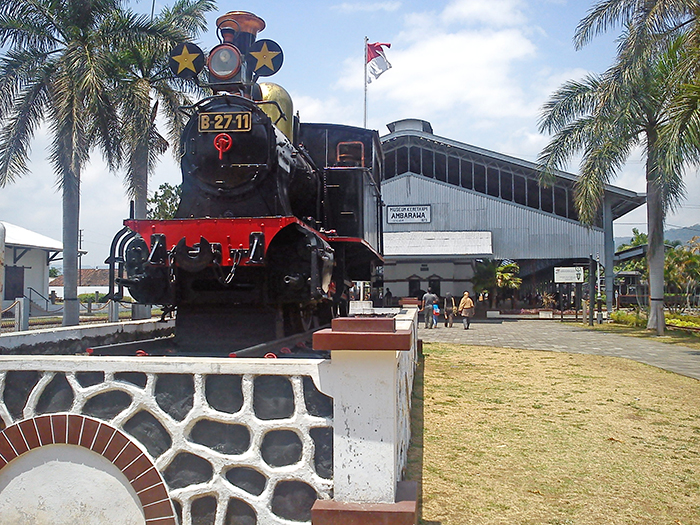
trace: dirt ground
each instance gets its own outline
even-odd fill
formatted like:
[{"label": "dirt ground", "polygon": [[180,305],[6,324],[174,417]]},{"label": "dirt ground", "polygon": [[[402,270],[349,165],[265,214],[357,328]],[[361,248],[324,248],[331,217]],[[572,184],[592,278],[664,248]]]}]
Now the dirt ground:
[{"label": "dirt ground", "polygon": [[494,524],[581,525],[596,524],[615,525],[648,524],[690,525],[700,523],[700,382],[628,360],[594,356],[442,344],[425,344],[424,359],[418,370],[414,394],[412,447],[409,453],[408,479],[422,480],[422,524],[435,525]]}]

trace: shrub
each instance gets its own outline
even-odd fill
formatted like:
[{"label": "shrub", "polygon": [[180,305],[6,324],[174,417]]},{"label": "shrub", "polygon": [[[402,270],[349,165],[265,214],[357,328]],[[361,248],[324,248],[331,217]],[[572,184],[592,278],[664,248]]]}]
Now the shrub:
[{"label": "shrub", "polygon": [[646,327],[647,320],[646,315],[644,315],[638,310],[630,311],[632,312],[619,310],[611,313],[610,318],[617,323],[640,328]]},{"label": "shrub", "polygon": [[81,294],[77,297],[81,303],[86,303],[90,302],[95,303],[95,302],[100,303],[107,303],[107,294],[98,294],[97,302],[95,299],[95,293],[88,293],[86,294]]}]

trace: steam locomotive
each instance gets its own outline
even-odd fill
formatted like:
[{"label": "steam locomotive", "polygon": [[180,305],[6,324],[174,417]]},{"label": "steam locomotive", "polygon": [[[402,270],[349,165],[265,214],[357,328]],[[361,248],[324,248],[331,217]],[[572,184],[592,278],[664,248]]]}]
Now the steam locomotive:
[{"label": "steam locomotive", "polygon": [[[383,159],[378,132],[344,125],[303,123],[293,113],[292,99],[281,86],[257,81],[278,71],[284,57],[279,46],[272,40],[256,40],[266,22],[250,12],[230,12],[216,20],[220,43],[208,54],[206,71],[212,95],[183,110],[191,114],[181,136],[182,194],[174,220],[128,219],[113,241],[109,259],[113,297],[122,298],[125,286],[138,303],[163,305],[166,311],[176,311],[176,343],[180,351],[204,355],[216,355],[301,333],[329,322],[332,315],[343,314],[344,300],[353,281],[370,281],[382,263],[380,175]],[[197,81],[204,68],[204,53],[191,43],[178,45],[171,54],[171,67],[177,75]]]}]

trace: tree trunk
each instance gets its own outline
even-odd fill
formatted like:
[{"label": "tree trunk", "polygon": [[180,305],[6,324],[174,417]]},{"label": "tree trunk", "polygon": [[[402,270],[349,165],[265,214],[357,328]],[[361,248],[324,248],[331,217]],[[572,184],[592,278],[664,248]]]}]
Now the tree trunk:
[{"label": "tree trunk", "polygon": [[[139,144],[132,154],[132,186],[134,190],[134,218],[139,219],[146,219],[147,215],[148,181],[148,154],[149,150],[148,141]],[[132,320],[151,319],[151,306],[138,304],[132,306]]]},{"label": "tree trunk", "polygon": [[148,183],[148,143],[138,145],[132,155],[132,175],[133,179],[131,183],[134,193],[134,210],[136,219],[145,219],[147,215]]},{"label": "tree trunk", "polygon": [[80,195],[80,174],[72,173],[65,177],[63,185],[63,266],[64,288],[64,301],[63,326],[74,326],[79,324],[79,302],[77,296],[78,279],[79,221]]},{"label": "tree trunk", "polygon": [[647,211],[648,233],[648,249],[647,256],[649,280],[649,314],[647,329],[655,329],[658,335],[663,335],[665,327],[664,306],[664,232],[663,234],[665,214],[663,206],[662,192],[658,181],[660,177],[654,170],[656,166],[655,135],[647,134],[648,147],[646,171],[647,183]]}]

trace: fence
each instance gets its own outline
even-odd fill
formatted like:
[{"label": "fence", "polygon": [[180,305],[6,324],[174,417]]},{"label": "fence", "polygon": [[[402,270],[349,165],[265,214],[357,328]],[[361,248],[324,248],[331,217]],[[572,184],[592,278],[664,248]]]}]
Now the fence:
[{"label": "fence", "polygon": [[[331,359],[159,358],[60,356],[0,356],[0,503],[0,512],[7,517],[37,509],[37,493],[56,494],[57,508],[36,510],[50,517],[51,513],[83,512],[81,523],[91,524],[97,504],[109,508],[121,500],[120,511],[143,515],[148,523],[190,525],[203,522],[277,525],[312,521],[312,507],[319,502],[393,503],[405,466],[410,434],[410,402],[417,348],[415,307],[392,318],[389,330],[369,323],[370,331],[339,324],[319,335],[318,344],[331,350]],[[69,462],[79,449],[110,464],[95,470],[84,482],[92,487],[113,487],[98,494],[63,490]],[[38,454],[44,448],[52,450],[53,470],[44,467]],[[22,489],[18,480],[34,475],[31,490]],[[123,472],[123,484],[114,486],[112,469]]]},{"label": "fence", "polygon": [[[49,324],[60,325],[60,321],[54,319],[63,316],[63,306],[57,306],[46,311],[32,299],[22,297],[17,299],[6,308],[1,310],[2,314],[0,328],[0,333],[29,330],[36,326],[42,328]],[[143,314],[134,314],[134,309],[140,306],[133,303],[123,303],[110,300],[106,303],[80,302],[80,309],[81,321],[98,322],[119,322],[121,313],[131,312],[130,319],[143,319]],[[99,315],[106,312],[104,317]]]}]

